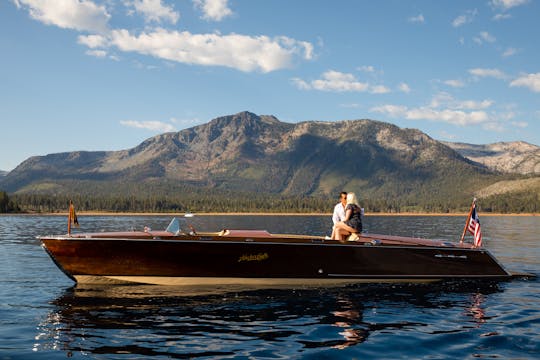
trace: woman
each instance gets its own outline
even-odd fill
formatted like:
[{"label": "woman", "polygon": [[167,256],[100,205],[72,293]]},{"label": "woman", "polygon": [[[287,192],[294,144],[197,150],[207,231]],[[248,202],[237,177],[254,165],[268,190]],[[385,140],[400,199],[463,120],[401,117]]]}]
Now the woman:
[{"label": "woman", "polygon": [[358,203],[355,193],[349,192],[347,195],[347,199],[345,211],[345,218],[343,221],[336,223],[333,229],[332,235],[332,239],[342,241],[348,236],[353,233],[360,233],[362,230],[361,213],[361,209]]}]

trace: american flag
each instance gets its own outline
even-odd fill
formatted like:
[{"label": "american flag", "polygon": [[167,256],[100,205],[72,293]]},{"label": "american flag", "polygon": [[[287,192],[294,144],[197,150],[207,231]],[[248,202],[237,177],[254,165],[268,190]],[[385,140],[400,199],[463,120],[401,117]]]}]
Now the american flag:
[{"label": "american flag", "polygon": [[474,239],[474,246],[477,247],[481,247],[482,245],[482,237],[479,219],[476,209],[476,204],[474,204],[472,210],[467,230],[473,235]]}]

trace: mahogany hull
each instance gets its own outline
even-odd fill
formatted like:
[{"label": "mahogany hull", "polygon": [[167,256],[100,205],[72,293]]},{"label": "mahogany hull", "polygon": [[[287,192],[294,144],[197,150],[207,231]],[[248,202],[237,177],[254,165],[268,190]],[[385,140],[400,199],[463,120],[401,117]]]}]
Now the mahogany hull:
[{"label": "mahogany hull", "polygon": [[467,247],[453,247],[388,244],[375,246],[368,242],[352,242],[344,243],[305,239],[301,241],[274,238],[270,239],[198,237],[178,237],[131,238],[103,238],[41,237],[43,246],[61,270],[72,279],[80,282],[93,281],[102,278],[149,283],[176,283],[170,280],[179,279],[178,283],[237,283],[250,282],[254,284],[265,282],[299,284],[307,283],[334,284],[363,281],[381,282],[386,281],[425,281],[464,278],[507,278],[511,276],[487,250]]}]

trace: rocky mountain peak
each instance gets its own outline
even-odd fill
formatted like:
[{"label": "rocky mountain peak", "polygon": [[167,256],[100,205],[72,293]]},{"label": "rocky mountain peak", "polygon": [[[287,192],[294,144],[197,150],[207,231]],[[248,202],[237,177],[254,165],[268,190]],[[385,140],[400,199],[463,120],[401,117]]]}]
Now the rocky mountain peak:
[{"label": "rocky mountain peak", "polygon": [[523,141],[517,141],[515,142],[499,142],[490,144],[480,145],[461,143],[444,142],[444,144],[450,147],[465,157],[473,161],[484,165],[488,168],[495,171],[507,173],[532,174],[536,174],[540,173],[540,147]]}]

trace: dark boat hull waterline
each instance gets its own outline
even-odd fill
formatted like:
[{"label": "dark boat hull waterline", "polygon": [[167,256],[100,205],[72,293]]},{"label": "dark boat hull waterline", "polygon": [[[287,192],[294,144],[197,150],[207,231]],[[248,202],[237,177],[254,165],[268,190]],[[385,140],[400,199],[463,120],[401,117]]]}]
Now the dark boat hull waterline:
[{"label": "dark boat hull waterline", "polygon": [[466,243],[451,243],[443,241],[372,234],[363,234],[355,241],[340,242],[316,236],[270,234],[265,231],[241,230],[225,230],[218,233],[181,234],[168,231],[93,233],[40,237],[42,245],[60,269],[73,280],[79,283],[123,283],[127,282],[166,285],[213,285],[286,286],[337,286],[362,282],[429,282],[449,279],[509,279],[515,275],[509,272],[484,248],[476,248]]}]

